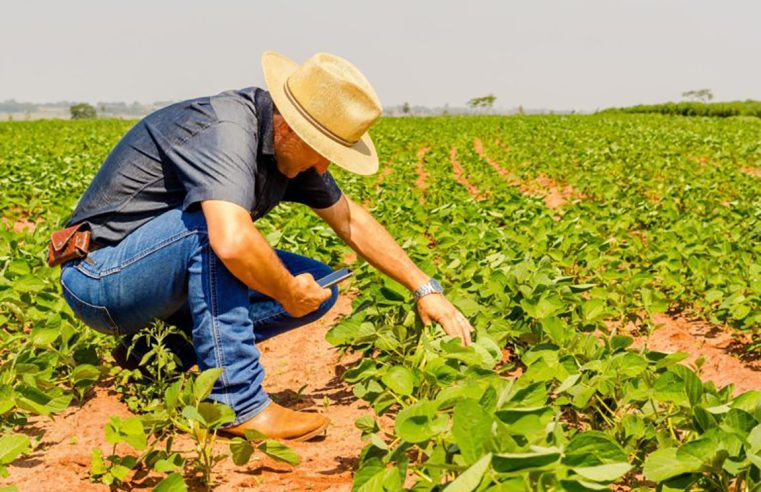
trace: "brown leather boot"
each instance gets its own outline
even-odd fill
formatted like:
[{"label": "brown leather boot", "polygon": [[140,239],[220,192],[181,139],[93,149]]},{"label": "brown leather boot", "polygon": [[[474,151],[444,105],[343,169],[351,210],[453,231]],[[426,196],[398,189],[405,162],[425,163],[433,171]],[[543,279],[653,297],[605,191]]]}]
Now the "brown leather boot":
[{"label": "brown leather boot", "polygon": [[245,430],[252,429],[270,438],[277,439],[300,441],[306,441],[324,433],[330,423],[330,419],[321,414],[295,411],[283,407],[272,401],[264,410],[251,419],[237,426],[220,429],[220,432],[245,437]]}]

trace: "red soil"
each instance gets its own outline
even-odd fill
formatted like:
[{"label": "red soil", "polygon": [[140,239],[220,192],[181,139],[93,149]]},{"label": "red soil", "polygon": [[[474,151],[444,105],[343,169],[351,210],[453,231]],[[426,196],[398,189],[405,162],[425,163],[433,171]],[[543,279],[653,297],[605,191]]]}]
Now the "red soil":
[{"label": "red soil", "polygon": [[[228,457],[217,466],[214,473],[217,491],[245,490],[259,486],[268,491],[316,490],[350,490],[357,457],[363,445],[354,423],[355,418],[373,412],[354,397],[349,387],[339,379],[347,361],[341,361],[337,353],[324,339],[325,332],[340,317],[352,311],[349,296],[341,296],[337,304],[326,317],[319,321],[260,344],[263,362],[267,370],[265,385],[273,399],[292,408],[311,409],[329,414],[332,424],[326,437],[308,443],[288,443],[301,458],[301,464],[296,467],[274,461],[256,453],[248,465],[238,467]],[[53,419],[34,417],[24,431],[31,435],[44,434],[37,450],[9,465],[10,477],[0,480],[0,486],[15,483],[20,489],[39,492],[79,490],[108,491],[107,485],[90,483],[88,476],[92,448],[100,447],[107,455],[112,447],[104,439],[104,428],[111,415],[127,417],[130,413],[114,392],[102,384],[81,409],[72,407]],[[130,485],[133,490],[151,490],[161,477],[153,472],[145,476],[135,477]],[[175,437],[174,449],[190,451],[193,446],[189,437],[181,434]],[[222,437],[216,445],[217,452],[229,454],[229,445]],[[186,477],[192,491],[204,489],[196,480]],[[125,446],[117,451],[123,454],[131,453],[130,447]],[[300,396],[296,393],[303,386]]]},{"label": "red soil", "polygon": [[30,232],[34,232],[38,224],[42,222],[42,218],[35,221],[31,221],[26,218],[13,219],[9,219],[5,217],[2,217],[1,221],[3,225],[6,229],[11,230],[15,233],[19,234],[26,231]]},{"label": "red soil", "polygon": [[703,321],[680,318],[672,318],[664,314],[655,314],[652,319],[660,326],[653,331],[649,337],[637,337],[635,346],[645,345],[648,349],[665,352],[685,352],[691,354],[683,363],[690,366],[702,355],[706,361],[701,369],[700,376],[705,381],[712,381],[720,388],[733,382],[736,394],[755,389],[761,389],[761,371],[754,367],[741,361],[733,354],[736,332],[709,324]]},{"label": "red soil", "polygon": [[692,161],[696,163],[702,168],[703,168],[711,162],[709,158],[704,156],[698,156],[690,155],[686,157]]},{"label": "red soil", "polygon": [[[416,167],[418,178],[415,183],[418,189],[423,190],[427,187],[426,180],[428,176],[424,169],[424,157],[426,153],[430,150],[430,147],[422,147],[417,151],[416,155],[418,159]],[[421,193],[420,199],[420,203],[422,204],[426,201],[424,197]]]},{"label": "red soil", "polygon": [[478,200],[485,200],[485,195],[480,192],[478,188],[471,183],[469,181],[464,175],[464,170],[461,164],[457,159],[457,150],[455,146],[450,149],[450,159],[453,169],[455,180],[467,189],[467,190],[470,195]]},{"label": "red soil", "polygon": [[510,183],[515,186],[520,185],[520,180],[514,177],[510,176],[510,172],[494,160],[489,157],[485,152],[482,141],[478,138],[474,138],[473,143],[477,155],[484,160],[501,176],[507,178]]},{"label": "red soil", "polygon": [[[535,178],[529,181],[523,181],[515,177],[511,172],[489,157],[485,152],[482,141],[478,138],[474,138],[473,143],[476,153],[494,169],[501,176],[511,185],[518,187],[521,192],[525,194],[542,196],[547,207],[551,209],[556,209],[566,204],[573,199],[584,198],[571,185],[561,183],[541,173]],[[507,149],[503,144],[499,143],[506,151]]]},{"label": "red soil", "polygon": [[387,176],[393,173],[393,169],[391,165],[393,161],[393,158],[390,158],[385,164],[382,169],[377,175],[375,182],[375,189],[376,193],[381,191],[381,185]]},{"label": "red soil", "polygon": [[536,194],[543,196],[545,204],[548,208],[553,209],[563,206],[570,200],[581,197],[571,185],[566,184],[564,185],[545,175],[541,172],[534,180],[530,182],[526,189],[529,193]]}]

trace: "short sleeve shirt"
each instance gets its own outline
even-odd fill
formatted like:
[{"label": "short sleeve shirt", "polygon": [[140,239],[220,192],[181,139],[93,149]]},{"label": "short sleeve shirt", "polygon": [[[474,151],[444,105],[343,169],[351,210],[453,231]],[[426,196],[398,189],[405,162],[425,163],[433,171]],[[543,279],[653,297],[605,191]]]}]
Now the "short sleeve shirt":
[{"label": "short sleeve shirt", "polygon": [[130,130],[111,151],[77,205],[66,226],[86,221],[92,230],[93,240],[101,244],[114,244],[151,219],[173,208],[194,209],[204,200],[222,200],[234,203],[248,210],[254,220],[262,217],[281,201],[299,202],[317,209],[329,207],[338,201],[342,192],[328,171],[321,175],[311,168],[290,179],[278,171],[274,153],[273,106],[268,92],[257,88],[247,88],[174,104],[148,115]]}]

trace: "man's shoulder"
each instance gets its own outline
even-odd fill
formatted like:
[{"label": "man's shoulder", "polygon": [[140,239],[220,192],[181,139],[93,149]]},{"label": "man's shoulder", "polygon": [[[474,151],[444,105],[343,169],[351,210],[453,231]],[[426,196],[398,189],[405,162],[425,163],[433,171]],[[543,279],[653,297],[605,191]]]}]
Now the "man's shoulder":
[{"label": "man's shoulder", "polygon": [[210,97],[210,103],[216,115],[218,121],[234,123],[245,127],[251,125],[255,126],[258,118],[257,99],[262,91],[262,89],[255,87],[248,87],[242,89],[226,91]]}]

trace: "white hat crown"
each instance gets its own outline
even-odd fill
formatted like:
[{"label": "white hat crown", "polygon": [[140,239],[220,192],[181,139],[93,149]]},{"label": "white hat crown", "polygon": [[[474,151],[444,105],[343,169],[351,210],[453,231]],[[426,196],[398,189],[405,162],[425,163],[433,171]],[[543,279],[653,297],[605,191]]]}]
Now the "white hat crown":
[{"label": "white hat crown", "polygon": [[371,85],[361,72],[347,60],[329,53],[317,53],[299,67],[286,79],[284,90],[289,99],[305,117],[327,135],[343,145],[352,146],[362,137],[383,112],[379,99]]}]

